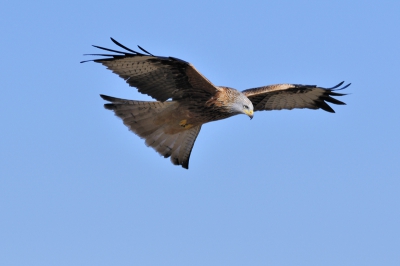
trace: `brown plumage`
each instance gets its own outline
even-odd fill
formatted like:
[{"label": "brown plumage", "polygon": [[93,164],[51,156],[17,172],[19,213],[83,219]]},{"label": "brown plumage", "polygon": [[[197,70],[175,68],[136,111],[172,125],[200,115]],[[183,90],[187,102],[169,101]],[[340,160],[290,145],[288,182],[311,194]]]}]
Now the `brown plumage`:
[{"label": "brown plumage", "polygon": [[171,157],[171,162],[188,169],[190,155],[195,141],[203,124],[227,118],[239,114],[245,114],[252,118],[253,111],[291,109],[295,108],[322,109],[329,112],[335,112],[326,102],[341,104],[345,104],[331,97],[346,95],[333,91],[347,88],[350,84],[340,88],[343,82],[336,86],[328,89],[307,85],[283,84],[273,85],[246,90],[241,92],[229,87],[215,86],[189,63],[173,57],[154,56],[139,46],[143,53],[134,51],[111,39],[116,44],[129,52],[123,52],[97,46],[93,46],[116,54],[93,54],[107,57],[102,59],[88,60],[102,64],[125,80],[131,86],[137,88],[139,92],[152,97],[158,101],[138,101],[122,99],[101,95],[103,99],[110,103],[105,104],[105,108],[114,111],[115,115],[121,118],[126,126],[137,135],[145,140],[146,145],[155,149],[158,153],[166,158]]}]

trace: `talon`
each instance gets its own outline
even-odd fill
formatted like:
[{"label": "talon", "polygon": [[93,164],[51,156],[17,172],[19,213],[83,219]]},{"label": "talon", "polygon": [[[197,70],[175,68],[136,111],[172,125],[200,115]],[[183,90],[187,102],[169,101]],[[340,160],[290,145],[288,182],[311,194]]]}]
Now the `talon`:
[{"label": "talon", "polygon": [[187,120],[185,119],[183,120],[181,120],[179,124],[181,127],[185,127],[186,125]]},{"label": "talon", "polygon": [[188,129],[192,127],[194,125],[190,124],[187,124],[187,120],[185,119],[183,120],[181,120],[179,124],[180,126],[186,129]]}]

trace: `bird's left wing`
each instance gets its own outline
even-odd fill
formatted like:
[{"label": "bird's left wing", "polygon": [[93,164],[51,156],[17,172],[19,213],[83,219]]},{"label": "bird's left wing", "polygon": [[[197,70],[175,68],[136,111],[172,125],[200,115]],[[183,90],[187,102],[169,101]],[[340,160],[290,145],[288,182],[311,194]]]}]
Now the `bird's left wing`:
[{"label": "bird's left wing", "polygon": [[89,54],[91,55],[104,56],[107,58],[83,61],[81,63],[89,61],[93,61],[102,64],[125,80],[131,86],[137,88],[139,92],[149,95],[159,101],[165,101],[169,99],[178,100],[185,97],[195,98],[199,101],[203,100],[206,101],[220,90],[215,86],[206,78],[191,64],[178,58],[170,57],[154,56],[139,46],[143,53],[138,52],[128,48],[111,38],[114,43],[128,52],[123,52],[93,45],[94,47],[117,54]]},{"label": "bird's left wing", "polygon": [[334,110],[325,102],[341,105],[346,104],[330,96],[342,96],[346,94],[334,92],[337,90],[341,90],[347,88],[350,84],[340,87],[345,82],[342,82],[331,88],[324,88],[311,85],[285,84],[279,84],[244,90],[243,92],[251,101],[254,107],[254,111],[291,109],[298,108],[318,109],[320,108],[328,112],[334,113]]}]

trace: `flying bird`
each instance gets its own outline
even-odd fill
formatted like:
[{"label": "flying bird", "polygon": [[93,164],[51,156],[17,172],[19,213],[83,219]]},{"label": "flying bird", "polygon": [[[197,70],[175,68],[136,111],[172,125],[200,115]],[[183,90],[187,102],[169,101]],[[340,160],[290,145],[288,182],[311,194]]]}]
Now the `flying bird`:
[{"label": "flying bird", "polygon": [[115,44],[126,51],[119,51],[94,45],[95,47],[115,54],[89,54],[96,56],[104,56],[100,59],[88,60],[80,63],[91,61],[102,64],[125,80],[132,87],[136,87],[140,93],[147,94],[157,101],[141,101],[122,99],[104,95],[99,95],[108,102],[103,107],[114,112],[130,130],[145,140],[146,145],[155,149],[158,153],[166,158],[170,157],[171,162],[175,165],[180,165],[184,168],[188,169],[191,152],[195,141],[203,124],[227,118],[243,113],[253,119],[254,111],[291,109],[298,108],[321,109],[334,114],[334,110],[325,102],[341,105],[346,104],[330,96],[342,96],[346,94],[335,92],[346,88],[351,84],[343,85],[344,81],[331,88],[324,88],[313,85],[287,84],[278,84],[248,89],[241,92],[233,88],[222,86],[216,86],[205,77],[190,63],[180,59],[172,57],[155,56],[139,46],[141,53],[128,48],[111,38]]}]

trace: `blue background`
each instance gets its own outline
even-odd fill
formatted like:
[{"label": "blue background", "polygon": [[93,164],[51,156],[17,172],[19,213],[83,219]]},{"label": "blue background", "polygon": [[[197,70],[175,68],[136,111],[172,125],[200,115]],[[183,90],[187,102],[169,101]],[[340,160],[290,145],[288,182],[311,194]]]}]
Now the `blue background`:
[{"label": "blue background", "polygon": [[[400,154],[399,150],[400,46],[400,1],[153,1],[68,1],[2,1],[0,11],[1,78],[0,199],[0,265],[400,265]],[[345,91],[351,94],[340,98],[347,106],[332,106],[337,114],[311,110],[257,112],[251,121],[243,115],[203,126],[192,152],[189,171],[175,166],[144,145],[143,140],[131,133],[111,112],[104,109],[101,94],[131,99],[150,100],[99,64],[78,62],[91,58],[84,53],[98,53],[92,44],[116,49],[109,36],[134,49],[137,43],[153,54],[178,57],[190,62],[215,84],[233,87],[239,90],[276,83],[301,83],[330,87],[344,80],[353,84]]]}]

